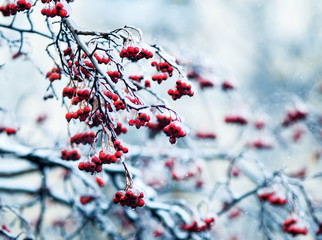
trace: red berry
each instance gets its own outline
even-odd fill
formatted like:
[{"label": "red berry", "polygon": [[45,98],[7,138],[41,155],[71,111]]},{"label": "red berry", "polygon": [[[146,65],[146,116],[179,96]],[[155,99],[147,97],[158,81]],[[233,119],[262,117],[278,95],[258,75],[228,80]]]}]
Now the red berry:
[{"label": "red berry", "polygon": [[65,117],[68,122],[70,121],[72,117],[72,113],[66,113]]}]

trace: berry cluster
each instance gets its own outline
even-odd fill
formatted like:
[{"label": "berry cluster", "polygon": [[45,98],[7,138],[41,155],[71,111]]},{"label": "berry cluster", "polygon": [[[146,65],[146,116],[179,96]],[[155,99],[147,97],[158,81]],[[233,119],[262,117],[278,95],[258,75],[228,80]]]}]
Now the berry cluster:
[{"label": "berry cluster", "polygon": [[189,232],[199,232],[207,230],[210,230],[212,226],[212,223],[216,220],[213,217],[211,218],[206,218],[204,221],[205,224],[200,226],[199,227],[197,221],[194,221],[190,224],[181,224],[181,228],[186,231]]},{"label": "berry cluster", "polygon": [[78,166],[79,170],[87,172],[91,172],[92,176],[94,173],[94,172],[98,172],[96,173],[102,172],[102,162],[98,157],[94,156],[93,156],[90,161],[86,162],[80,162]]},{"label": "berry cluster", "polygon": [[283,231],[288,233],[292,235],[293,236],[300,235],[298,234],[306,235],[308,231],[307,227],[302,223],[300,223],[296,216],[290,216],[289,218],[284,221],[283,226]]},{"label": "berry cluster", "polygon": [[143,76],[141,75],[132,75],[128,77],[130,78],[129,79],[139,82],[143,79]]},{"label": "berry cluster", "polygon": [[214,87],[214,83],[211,81],[205,78],[199,77],[196,79],[201,89],[207,88],[211,88]]},{"label": "berry cluster", "polygon": [[72,58],[72,51],[71,47],[67,47],[64,51],[63,49],[63,54],[64,56],[68,56]]},{"label": "berry cluster", "polygon": [[75,112],[71,113],[71,112],[66,113],[65,117],[68,122],[72,119],[79,119],[81,121],[85,121],[90,114],[91,109],[89,108],[91,107],[86,106],[82,109],[79,109]]},{"label": "berry cluster", "polygon": [[128,148],[123,146],[122,145],[120,141],[114,141],[113,146],[114,144],[114,147],[117,152],[114,154],[118,157],[116,158],[120,158],[119,154],[117,153],[120,152],[126,153],[128,152]]},{"label": "berry cluster", "polygon": [[182,127],[178,125],[174,122],[170,123],[170,124],[163,128],[163,132],[164,131],[166,135],[170,137],[169,140],[171,144],[175,144],[176,143],[176,139],[179,138],[186,136],[187,132],[183,129],[182,128]]},{"label": "berry cluster", "polygon": [[71,144],[84,144],[82,145],[88,144],[92,144],[95,138],[95,133],[93,132],[86,133],[85,131],[85,133],[81,133],[77,134],[72,137],[71,138],[70,140]]},{"label": "berry cluster", "polygon": [[153,57],[153,53],[147,50],[142,48],[141,51],[138,47],[134,47],[128,46],[130,47],[124,48],[122,49],[119,54],[121,58],[126,58],[134,62],[139,60],[143,58],[149,59]]},{"label": "berry cluster", "polygon": [[47,72],[46,77],[50,80],[48,81],[53,82],[55,80],[61,79],[61,73],[60,69],[56,67],[57,68],[53,68],[51,71]]},{"label": "berry cluster", "polygon": [[8,3],[0,7],[0,11],[2,12],[3,16],[7,16],[14,15],[18,12],[24,11],[25,10],[29,10],[31,7],[31,3],[27,0],[19,0],[12,3]]},{"label": "berry cluster", "polygon": [[[80,89],[76,91],[77,95],[78,96],[72,97],[71,102],[74,105],[79,105],[77,104],[84,100],[88,100],[90,96],[90,90],[86,89]],[[71,95],[70,93],[68,97]],[[63,93],[64,95],[64,92]]]},{"label": "berry cluster", "polygon": [[221,88],[225,91],[227,91],[235,89],[235,88],[232,84],[232,83],[227,80],[224,80],[221,85]]},{"label": "berry cluster", "polygon": [[77,88],[71,87],[65,87],[63,90],[63,97],[69,97],[67,98],[72,99],[73,97],[74,96],[75,96],[77,92]]},{"label": "berry cluster", "polygon": [[209,132],[197,132],[196,135],[197,138],[202,139],[214,139],[216,138],[216,134]]},{"label": "berry cluster", "polygon": [[120,157],[121,155],[122,154],[115,152],[115,154],[109,154],[109,153],[102,150],[101,150],[99,154],[99,158],[102,163],[103,164],[107,164],[116,163],[118,159],[117,155],[118,156]]},{"label": "berry cluster", "polygon": [[127,128],[125,127],[123,127],[122,123],[118,122],[116,128],[114,128],[115,133],[118,135],[120,135],[121,133],[125,133],[123,134],[127,133]]},{"label": "berry cluster", "polygon": [[90,90],[88,89],[81,89],[77,90],[77,95],[79,102],[84,100],[88,100],[88,99],[90,95]]},{"label": "berry cluster", "polygon": [[264,141],[264,140],[259,139],[257,140],[256,140],[252,142],[247,143],[246,146],[250,148],[263,149],[269,149],[273,148],[273,143],[268,141]]},{"label": "berry cluster", "polygon": [[167,62],[162,62],[158,63],[155,61],[154,61],[150,64],[155,67],[156,67],[157,70],[160,71],[164,73],[168,73],[170,77],[174,74],[173,73],[174,68]]},{"label": "berry cluster", "polygon": [[129,125],[131,126],[135,125],[138,130],[141,127],[146,125],[150,120],[150,116],[145,113],[141,113],[143,112],[139,113],[138,114],[137,119],[130,119],[129,121]]},{"label": "berry cluster", "polygon": [[295,109],[287,112],[287,116],[284,119],[282,123],[283,126],[286,127],[298,121],[306,119],[306,118],[308,114],[306,111],[298,109]]},{"label": "berry cluster", "polygon": [[109,164],[117,162],[117,160],[121,158],[122,156],[122,151],[124,154],[128,152],[128,148],[122,146],[120,142],[121,141],[114,141],[114,149],[116,150],[114,154],[112,153],[107,152],[103,150],[100,151],[98,159],[100,160],[101,164]]},{"label": "berry cluster", "polygon": [[155,117],[157,118],[157,123],[152,123],[150,122],[145,125],[151,129],[151,130],[159,132],[159,131],[163,130],[164,127],[168,125],[172,122],[172,120],[171,116],[163,115],[164,114],[159,114]]},{"label": "berry cluster", "polygon": [[225,117],[225,122],[227,123],[231,123],[241,125],[245,125],[249,122],[242,116],[238,115],[229,115]]},{"label": "berry cluster", "polygon": [[[53,18],[54,17],[59,16],[63,18],[68,17],[69,17],[70,13],[69,14],[68,7],[66,5],[59,1],[57,1],[56,5],[54,7],[50,7],[44,8],[41,10],[41,14],[45,16]],[[41,1],[44,2],[49,2],[47,1]]]},{"label": "berry cluster", "polygon": [[167,80],[168,76],[164,73],[160,73],[162,74],[159,74],[152,76],[152,80],[155,81],[159,82],[157,83],[160,84],[164,81]]},{"label": "berry cluster", "polygon": [[66,160],[70,161],[69,160],[75,161],[80,159],[81,157],[81,156],[78,152],[77,150],[67,151],[69,150],[62,150],[61,153],[61,159]]},{"label": "berry cluster", "polygon": [[106,65],[108,63],[111,61],[110,58],[106,58],[105,56],[100,57],[97,53],[94,53],[94,56],[97,60],[99,64],[103,64],[102,63]]},{"label": "berry cluster", "polygon": [[103,119],[103,115],[97,111],[95,114],[94,113],[91,119],[87,119],[86,121],[86,124],[91,128],[96,127],[100,125]]},{"label": "berry cluster", "polygon": [[190,97],[194,95],[194,93],[191,89],[191,85],[183,82],[181,80],[177,80],[176,85],[174,90],[169,88],[168,93],[172,98],[174,100],[176,100],[180,98],[184,95],[186,95],[190,96]]},{"label": "berry cluster", "polygon": [[198,82],[200,88],[202,89],[206,88],[210,88],[214,87],[214,83],[211,81],[207,79],[200,76],[196,71],[193,70],[187,74],[187,77],[192,80],[194,80]]},{"label": "berry cluster", "polygon": [[12,135],[16,134],[17,130],[18,129],[4,127],[0,127],[0,133],[5,132],[8,136],[11,135]]},{"label": "berry cluster", "polygon": [[267,201],[274,205],[278,206],[282,206],[286,204],[287,202],[287,198],[285,197],[285,193],[275,191],[271,189],[262,189],[262,190],[258,192],[258,197],[261,201],[265,202]]},{"label": "berry cluster", "polygon": [[[108,97],[109,99],[113,100],[113,104],[115,108],[116,111],[123,110],[126,108],[123,101],[119,99],[118,95],[117,94],[113,94],[111,91],[105,90],[107,91],[103,91],[104,95]],[[109,112],[113,112],[113,110],[110,104],[108,104],[107,107],[109,111]]]},{"label": "berry cluster", "polygon": [[143,192],[133,191],[130,190],[126,191],[119,191],[115,193],[115,198],[114,196],[113,201],[115,204],[119,204],[118,203],[122,206],[128,206],[134,209],[137,207],[142,207],[146,204],[145,203],[143,199],[144,195]]},{"label": "berry cluster", "polygon": [[111,79],[114,83],[117,83],[121,76],[121,74],[117,71],[107,71],[107,73]]}]

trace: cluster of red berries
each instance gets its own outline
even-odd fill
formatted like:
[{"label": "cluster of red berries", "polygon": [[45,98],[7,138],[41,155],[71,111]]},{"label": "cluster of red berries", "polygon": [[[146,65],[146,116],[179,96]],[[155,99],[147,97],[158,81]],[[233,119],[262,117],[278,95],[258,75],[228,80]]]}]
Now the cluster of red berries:
[{"label": "cluster of red berries", "polygon": [[69,97],[67,98],[72,99],[73,97],[74,96],[75,96],[77,92],[77,88],[71,87],[65,87],[63,90],[63,97]]},{"label": "cluster of red berries", "polygon": [[106,65],[108,63],[111,61],[110,58],[106,58],[105,56],[100,57],[97,53],[94,53],[94,56],[97,60],[99,64],[103,64],[102,63]]},{"label": "cluster of red berries", "polygon": [[214,83],[211,81],[207,79],[200,76],[196,71],[192,70],[193,71],[190,71],[187,75],[188,78],[193,80],[197,81],[201,89],[207,88],[211,88],[214,87]]},{"label": "cluster of red berries", "polygon": [[126,96],[126,98],[132,102],[132,103],[136,105],[140,105],[141,103],[139,99],[137,97],[133,97],[133,98],[129,96]]},{"label": "cluster of red berries", "polygon": [[128,206],[134,209],[137,207],[142,207],[146,204],[145,203],[143,199],[144,195],[143,192],[133,191],[130,190],[126,191],[119,191],[115,193],[115,198],[114,196],[113,201],[115,204],[119,204],[118,203],[122,206]]},{"label": "cluster of red berries", "polygon": [[88,132],[90,133],[84,132],[86,133],[81,133],[77,134],[72,137],[71,138],[70,140],[71,144],[84,144],[82,145],[88,144],[92,144],[95,138],[95,133],[93,132]]},{"label": "cluster of red berries", "polygon": [[224,80],[221,85],[221,88],[225,91],[232,90],[236,88],[232,85],[232,83],[227,80]]},{"label": "cluster of red berries", "polygon": [[194,177],[195,175],[195,173],[190,171],[189,171],[183,175],[179,175],[174,171],[172,171],[171,174],[172,179],[178,181],[182,181],[187,180]]},{"label": "cluster of red berries", "polygon": [[89,98],[90,94],[90,90],[88,89],[81,89],[77,90],[77,96],[79,100],[80,101],[87,100]]},{"label": "cluster of red berries", "polygon": [[155,81],[159,82],[157,83],[160,84],[164,81],[167,80],[168,76],[164,73],[159,73],[161,74],[154,75],[152,76],[152,80]]},{"label": "cluster of red berries", "polygon": [[177,123],[173,122],[163,128],[163,132],[164,131],[166,135],[170,137],[169,140],[171,144],[175,144],[176,143],[176,139],[179,138],[186,136],[187,133],[186,132],[181,126],[176,125],[176,124]]},{"label": "cluster of red berries", "polygon": [[108,97],[110,99],[114,101],[117,101],[119,98],[117,94],[113,94],[111,91],[107,90],[103,91],[104,95]]},{"label": "cluster of red berries", "polygon": [[[94,70],[95,68],[92,62],[88,60],[83,60],[83,64],[86,66],[82,67],[84,66],[80,66],[81,73],[82,72],[85,76],[86,78],[90,78],[91,74],[90,72]],[[78,61],[75,61],[75,65],[78,66]],[[87,55],[83,56],[86,57],[86,56]]]},{"label": "cluster of red berries", "polygon": [[102,172],[102,163],[100,159],[98,157],[94,156],[93,155],[90,162],[80,162],[78,165],[79,170],[87,172],[91,172],[92,176],[94,173],[94,172],[98,172],[96,173]]},{"label": "cluster of red berries", "polygon": [[[111,91],[107,90],[103,91],[104,95],[108,97],[109,99],[113,100],[113,104],[115,108],[116,111],[123,110],[126,108],[123,101],[119,99],[118,95],[117,94],[113,94]],[[110,104],[108,104],[107,107],[109,111],[109,112],[113,112],[113,110]]]},{"label": "cluster of red berries", "polygon": [[301,224],[299,224],[299,222],[297,218],[293,216],[291,216],[291,217],[285,220],[282,227],[283,231],[288,233],[294,236],[301,234],[302,235],[306,235],[308,231],[307,227],[305,225]]},{"label": "cluster of red berries", "polygon": [[140,112],[142,113],[138,113],[138,115],[136,119],[130,119],[129,121],[129,125],[131,126],[135,125],[138,130],[141,127],[146,125],[150,120],[150,116],[148,114],[144,113]]},{"label": "cluster of red berries", "polygon": [[11,135],[12,135],[16,134],[17,130],[18,129],[4,127],[0,127],[0,133],[5,132],[8,136]]},{"label": "cluster of red berries", "polygon": [[191,85],[183,82],[181,80],[177,80],[176,85],[174,90],[169,88],[168,93],[172,98],[174,100],[176,100],[180,98],[184,95],[186,95],[190,96],[190,97],[194,95],[194,93],[191,89]]},{"label": "cluster of red berries", "polygon": [[[116,111],[123,110],[126,108],[123,101],[118,99],[119,100],[115,100],[113,103],[114,106]],[[110,104],[108,104],[107,107],[109,111],[109,112],[113,112],[113,110]]]},{"label": "cluster of red berries", "polygon": [[121,74],[117,71],[107,71],[107,73],[111,79],[114,83],[117,83],[121,76]]},{"label": "cluster of red berries", "polygon": [[157,118],[157,123],[153,123],[149,122],[146,126],[150,128],[150,129],[154,131],[158,131],[158,132],[162,130],[163,130],[164,127],[170,124],[172,120],[171,116],[163,115],[164,114],[159,114],[155,117]]},{"label": "cluster of red berries", "polygon": [[225,122],[227,123],[231,123],[241,125],[245,125],[249,122],[242,116],[238,115],[229,115],[225,117]]},{"label": "cluster of red berries", "polygon": [[156,61],[152,61],[154,62],[151,62],[151,65],[155,67],[156,67],[157,70],[162,72],[164,73],[168,73],[170,77],[174,74],[173,73],[174,68],[167,62],[163,62],[157,63]]},{"label": "cluster of red berries", "polygon": [[[122,146],[121,142],[116,140],[113,144],[115,149],[117,152],[114,154],[117,154],[119,152],[127,153],[128,152],[128,148],[123,146]],[[118,155],[116,156],[119,158],[120,158]]]},{"label": "cluster of red berries", "polygon": [[107,152],[103,150],[100,151],[98,157],[93,157],[92,160],[96,165],[108,164],[115,163],[122,157],[122,152],[125,153],[129,152],[128,151],[128,148],[122,146],[119,140],[114,142],[114,147],[116,151],[114,154],[112,153]]},{"label": "cluster of red berries", "polygon": [[287,112],[287,116],[284,119],[282,123],[283,126],[286,127],[298,121],[306,119],[306,118],[308,114],[306,111],[303,111],[299,109],[294,109],[294,110]]},{"label": "cluster of red berries", "polygon": [[70,161],[69,160],[75,161],[80,159],[81,157],[81,156],[78,152],[77,150],[67,151],[69,150],[62,150],[61,153],[61,159],[66,160]]},{"label": "cluster of red berries", "polygon": [[204,221],[205,224],[200,226],[199,227],[197,221],[194,221],[190,224],[181,224],[181,228],[186,231],[191,232],[199,232],[207,230],[210,230],[212,226],[212,222],[213,224],[215,220],[212,216],[212,218],[206,218]]},{"label": "cluster of red berries", "polygon": [[129,79],[139,82],[143,79],[143,76],[141,75],[132,75],[128,77],[130,78]]},{"label": "cluster of red berries", "polygon": [[60,69],[56,67],[57,68],[53,68],[51,71],[47,72],[46,77],[50,80],[48,81],[53,82],[55,80],[61,79],[61,73]]},{"label": "cluster of red berries", "polygon": [[63,54],[64,56],[68,56],[72,57],[72,51],[71,47],[67,47],[64,51],[63,49]]},{"label": "cluster of red berries", "polygon": [[[78,91],[77,89],[77,96],[73,97],[71,102],[74,105],[79,105],[77,104],[84,100],[88,100],[90,96],[90,91],[87,89],[81,90],[83,89],[79,89]],[[69,93],[68,98],[70,95]]]},{"label": "cluster of red berries", "polygon": [[91,119],[87,119],[86,124],[91,128],[96,127],[100,125],[103,119],[103,115],[97,111],[94,115],[93,113],[93,117]]},{"label": "cluster of red berries", "polygon": [[44,8],[41,10],[41,14],[46,16],[49,17],[53,17],[51,18],[58,16],[65,18],[65,17],[69,17],[69,13],[67,9],[66,8],[63,3],[59,2],[57,2],[55,6],[52,8]]},{"label": "cluster of red berries", "polygon": [[116,163],[118,159],[119,156],[119,158],[121,157],[121,153],[119,152],[115,152],[114,154],[110,154],[102,150],[101,150],[99,154],[99,158],[102,164],[107,164]]},{"label": "cluster of red berries", "polygon": [[207,88],[211,88],[214,87],[214,83],[211,81],[205,78],[199,77],[196,80],[198,83],[201,89]]},{"label": "cluster of red berries", "polygon": [[273,143],[268,141],[266,141],[266,142],[260,139],[256,140],[252,142],[247,143],[246,146],[250,148],[263,149],[269,149],[273,148]]},{"label": "cluster of red berries", "polygon": [[81,121],[85,121],[90,114],[91,109],[89,108],[91,107],[86,106],[82,109],[79,109],[75,112],[71,113],[71,112],[66,113],[65,117],[68,122],[72,119],[79,119]]},{"label": "cluster of red berries", "polygon": [[29,1],[23,0],[19,0],[15,2],[17,3],[7,3],[7,4],[0,7],[0,11],[2,12],[3,16],[7,16],[14,15],[18,12],[24,11],[25,10],[29,10],[31,7],[31,3]]},{"label": "cluster of red berries", "polygon": [[197,138],[202,139],[214,139],[216,138],[216,134],[209,132],[197,132],[196,135]]},{"label": "cluster of red berries", "polygon": [[287,198],[284,196],[275,191],[265,191],[258,193],[258,197],[261,201],[265,202],[267,201],[274,205],[278,206],[282,206],[286,204],[287,202]]},{"label": "cluster of red berries", "polygon": [[126,58],[134,62],[139,60],[143,58],[149,59],[153,57],[153,53],[152,52],[142,48],[141,50],[137,47],[132,47],[130,46],[126,48],[121,49],[120,54],[119,54],[121,58]]},{"label": "cluster of red berries", "polygon": [[127,128],[125,127],[123,127],[122,123],[118,122],[116,128],[114,128],[115,133],[118,135],[120,135],[121,133],[125,133],[123,134],[127,133]]}]

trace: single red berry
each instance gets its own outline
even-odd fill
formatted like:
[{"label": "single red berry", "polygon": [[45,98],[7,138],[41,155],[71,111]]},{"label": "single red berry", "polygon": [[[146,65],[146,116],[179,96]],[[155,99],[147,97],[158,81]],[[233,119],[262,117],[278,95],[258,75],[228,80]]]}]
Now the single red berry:
[{"label": "single red berry", "polygon": [[68,122],[70,121],[72,117],[72,113],[66,113],[65,117]]}]

